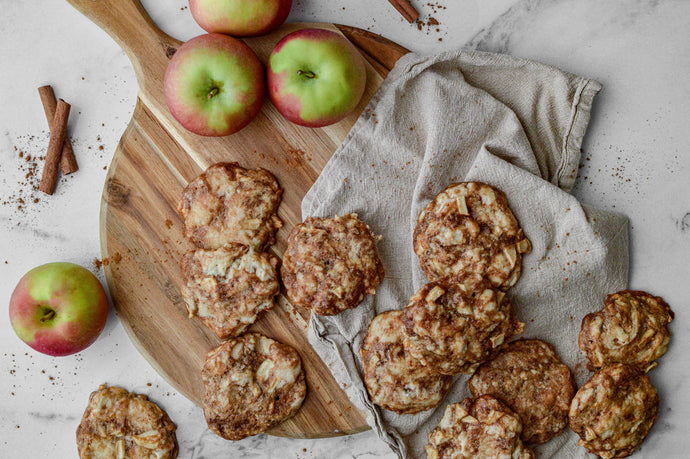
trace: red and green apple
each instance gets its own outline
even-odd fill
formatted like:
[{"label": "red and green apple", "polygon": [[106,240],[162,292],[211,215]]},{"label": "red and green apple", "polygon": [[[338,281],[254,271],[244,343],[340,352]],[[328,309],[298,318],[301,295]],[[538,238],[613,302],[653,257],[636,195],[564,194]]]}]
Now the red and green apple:
[{"label": "red and green apple", "polygon": [[297,124],[310,127],[320,127],[335,123],[349,114],[358,104],[364,92],[366,84],[366,68],[363,58],[356,48],[344,37],[336,32],[324,29],[309,28],[292,32],[279,41],[270,55],[267,72],[268,91],[272,102],[283,116]]},{"label": "red and green apple", "polygon": [[253,36],[266,34],[276,29],[285,21],[289,14],[292,6],[292,0],[190,0],[190,8],[192,15],[198,24],[208,32],[216,32],[236,36]]},{"label": "red and green apple", "polygon": [[196,37],[183,44],[174,54],[167,68],[164,79],[164,92],[166,102],[171,113],[186,129],[197,134],[207,136],[223,136],[238,132],[253,120],[259,112],[265,97],[265,87],[264,68],[254,52],[244,43],[227,35],[212,33]]},{"label": "red and green apple", "polygon": [[108,313],[108,301],[101,283],[90,271],[76,264],[61,262],[43,264],[31,270],[22,277],[11,296],[9,310],[10,321],[18,337],[35,350],[53,356],[62,356],[79,352],[92,344],[104,328]]}]

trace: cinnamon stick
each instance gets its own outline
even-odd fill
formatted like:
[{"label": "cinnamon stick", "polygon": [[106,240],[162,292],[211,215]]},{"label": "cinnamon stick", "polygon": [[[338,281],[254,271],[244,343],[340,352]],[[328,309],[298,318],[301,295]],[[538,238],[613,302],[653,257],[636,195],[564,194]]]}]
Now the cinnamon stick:
[{"label": "cinnamon stick", "polygon": [[[53,89],[49,84],[38,88],[38,91],[40,96],[51,133],[53,130],[52,124],[55,114],[57,103]],[[66,139],[62,150],[60,164],[63,175],[67,175],[77,171],[78,167],[71,143],[69,139]]]},{"label": "cinnamon stick", "polygon": [[67,123],[71,106],[63,100],[59,99],[57,104],[53,121],[51,124],[51,133],[43,171],[39,188],[43,192],[50,195],[54,193],[55,187],[58,179],[60,159],[62,155],[63,146],[67,137]]},{"label": "cinnamon stick", "polygon": [[407,0],[388,0],[395,8],[407,21],[411,23],[415,21],[419,16],[418,12],[411,3]]}]

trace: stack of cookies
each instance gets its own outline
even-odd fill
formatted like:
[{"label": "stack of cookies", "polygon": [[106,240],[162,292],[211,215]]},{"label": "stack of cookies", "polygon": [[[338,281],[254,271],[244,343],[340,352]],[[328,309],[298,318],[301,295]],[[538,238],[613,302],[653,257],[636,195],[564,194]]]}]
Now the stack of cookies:
[{"label": "stack of cookies", "polygon": [[282,223],[276,214],[281,200],[282,190],[274,176],[264,169],[248,170],[235,163],[216,163],[187,185],[177,208],[184,221],[185,235],[196,245],[196,249],[184,255],[181,262],[184,284],[181,289],[190,317],[197,317],[221,339],[226,340],[207,354],[201,377],[206,391],[203,402],[205,416],[210,429],[223,438],[235,440],[263,432],[295,414],[299,409],[306,395],[306,382],[299,354],[291,347],[257,333],[245,333],[263,312],[272,308],[280,288],[277,275],[278,258],[268,252]]},{"label": "stack of cookies", "polygon": [[584,316],[579,337],[579,346],[588,359],[588,369],[596,372],[577,392],[571,404],[569,414],[571,427],[581,438],[579,444],[590,452],[605,458],[624,457],[629,455],[642,444],[658,416],[659,401],[657,392],[646,373],[657,367],[656,360],[666,353],[671,336],[668,326],[675,314],[663,299],[642,291],[625,290],[607,296],[603,310]]}]

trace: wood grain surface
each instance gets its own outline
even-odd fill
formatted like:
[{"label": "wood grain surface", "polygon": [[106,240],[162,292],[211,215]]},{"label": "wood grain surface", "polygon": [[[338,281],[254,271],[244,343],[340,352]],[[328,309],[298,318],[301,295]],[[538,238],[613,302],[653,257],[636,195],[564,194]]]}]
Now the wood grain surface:
[{"label": "wood grain surface", "polygon": [[[267,101],[258,117],[245,129],[234,135],[221,138],[206,138],[187,132],[171,116],[164,102],[162,78],[169,60],[181,43],[158,29],[137,0],[67,0],[112,36],[129,56],[137,75],[139,91],[134,114],[116,150],[104,187],[101,212],[101,245],[105,274],[116,311],[135,346],[159,373],[178,390],[196,404],[200,404],[203,394],[200,372],[206,353],[220,342],[198,319],[189,319],[179,289],[182,282],[179,260],[192,246],[182,235],[182,222],[175,207],[186,184],[214,162],[235,161],[248,168],[263,167],[275,174],[284,190],[279,215],[284,224],[272,249],[278,257],[283,253],[288,233],[301,219],[300,204],[303,197],[394,64],[407,50],[374,34],[350,27],[327,24],[287,24],[274,34],[245,40],[265,64],[274,44],[288,32],[305,27],[321,27],[339,31],[359,48],[367,60],[367,90],[358,108],[345,120],[321,129],[304,128],[290,123]],[[268,432],[280,436],[313,438],[353,433],[367,429],[363,414],[354,408],[306,339],[309,311],[292,306],[282,294],[275,308],[261,316],[252,329],[295,347],[301,355],[307,376],[308,395],[299,414]]]}]

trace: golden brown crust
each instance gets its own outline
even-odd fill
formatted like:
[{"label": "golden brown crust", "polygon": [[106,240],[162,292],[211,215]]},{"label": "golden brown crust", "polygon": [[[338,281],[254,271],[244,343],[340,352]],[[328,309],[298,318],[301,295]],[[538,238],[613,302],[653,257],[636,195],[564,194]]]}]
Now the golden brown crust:
[{"label": "golden brown crust", "polygon": [[523,423],[522,440],[527,443],[541,444],[561,433],[568,423],[568,410],[575,391],[575,383],[571,371],[560,359],[551,345],[540,340],[518,340],[508,344],[490,361],[481,365],[469,381],[469,387],[473,396],[490,394],[502,401],[520,416]]},{"label": "golden brown crust", "polygon": [[668,304],[661,298],[642,291],[625,290],[607,296],[603,310],[584,316],[579,337],[579,346],[588,358],[588,368],[593,371],[613,363],[624,363],[634,365],[642,371],[646,372],[656,367],[656,360],[665,354],[671,335],[668,325],[673,319],[674,315]]},{"label": "golden brown crust", "polygon": [[444,415],[439,424],[429,435],[429,443],[426,447],[427,457],[431,459],[493,459],[500,458],[523,459],[531,459],[535,457],[533,451],[524,445],[520,438],[522,426],[519,416],[498,400],[488,394],[475,399],[467,398],[460,403],[452,404],[447,407]]},{"label": "golden brown crust", "polygon": [[432,282],[425,285],[413,296],[403,312],[406,335],[405,346],[412,356],[418,359],[425,365],[442,374],[451,375],[461,372],[470,373],[482,362],[488,360],[498,347],[514,335],[522,332],[523,326],[515,317],[512,304],[504,293],[494,288],[488,280],[475,276],[465,276],[457,283],[445,283]]},{"label": "golden brown crust", "polygon": [[578,391],[572,401],[569,414],[571,427],[581,438],[579,444],[584,447],[591,453],[606,458],[627,457],[642,444],[654,423],[658,414],[659,400],[657,392],[647,376],[634,366],[617,363],[599,370]]},{"label": "golden brown crust", "polygon": [[184,221],[185,235],[198,247],[210,250],[219,248],[231,243],[240,243],[261,250],[273,244],[275,240],[275,233],[283,225],[277,214],[281,198],[282,190],[273,175],[264,169],[246,169],[234,163],[216,163],[188,184],[183,193],[177,208]]},{"label": "golden brown crust", "polygon": [[486,184],[478,182],[463,182],[451,185],[441,192],[419,215],[414,234],[414,250],[420,260],[421,267],[430,281],[436,281],[446,278],[456,278],[468,273],[474,273],[486,276],[495,287],[506,290],[516,283],[520,275],[522,254],[531,252],[531,246],[510,209],[503,192]]},{"label": "golden brown crust", "polygon": [[197,316],[222,339],[239,335],[255,322],[261,312],[271,309],[274,304],[274,298],[279,291],[276,268],[279,261],[276,257],[267,253],[260,253],[247,246],[239,244],[231,244],[225,247],[210,251],[200,249],[187,253],[180,262],[185,282],[181,289],[190,317]]},{"label": "golden brown crust", "polygon": [[278,342],[257,333],[248,333],[239,337],[224,342],[208,353],[201,375],[205,390],[203,402],[204,412],[208,426],[216,434],[226,439],[237,440],[263,432],[296,414],[306,395],[306,382],[299,355],[292,347]]},{"label": "golden brown crust", "polygon": [[389,311],[377,315],[370,325],[362,346],[359,351],[362,360],[364,380],[372,402],[386,409],[402,414],[412,414],[438,406],[450,387],[451,378],[433,372],[430,368],[423,366],[404,349],[404,328],[401,311]]},{"label": "golden brown crust", "polygon": [[90,395],[88,404],[76,434],[79,457],[85,459],[125,457],[135,459],[171,459],[177,457],[178,447],[175,432],[176,428],[166,413],[144,395],[131,393],[119,387],[109,387],[102,385]]},{"label": "golden brown crust", "polygon": [[359,220],[355,214],[348,214],[341,217],[327,218],[310,217],[293,229],[289,236],[281,270],[281,276],[286,288],[288,298],[293,304],[312,309],[316,313],[322,315],[333,315],[359,305],[367,294],[374,294],[376,288],[386,275],[376,249],[375,240],[366,224]]}]

